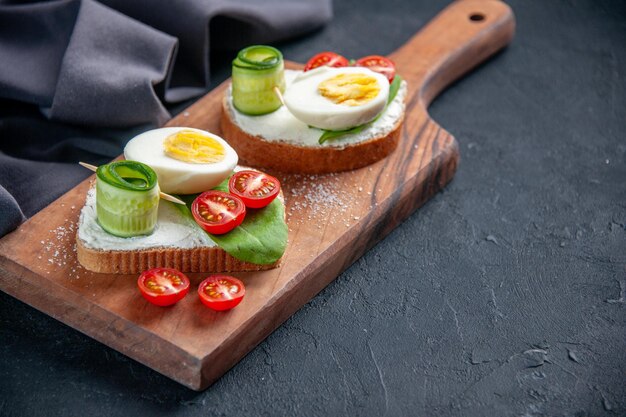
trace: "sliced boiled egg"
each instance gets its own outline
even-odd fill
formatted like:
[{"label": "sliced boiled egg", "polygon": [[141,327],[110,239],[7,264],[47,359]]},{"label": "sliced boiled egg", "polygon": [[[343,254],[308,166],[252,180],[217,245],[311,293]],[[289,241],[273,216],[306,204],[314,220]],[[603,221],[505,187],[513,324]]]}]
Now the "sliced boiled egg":
[{"label": "sliced boiled egg", "polygon": [[124,155],[127,160],[135,160],[149,165],[156,173],[161,191],[172,194],[192,194],[204,192],[216,186],[229,176],[237,164],[238,156],[234,149],[224,140],[218,136],[202,130],[192,128],[172,127],[151,130],[143,133],[130,140],[124,150]]},{"label": "sliced boiled egg", "polygon": [[335,68],[324,66],[302,73],[288,86],[284,95],[284,102],[289,111],[298,119],[310,126],[328,130],[344,130],[370,122],[383,111],[387,102],[389,91],[389,82],[385,76],[363,67],[347,67]]}]

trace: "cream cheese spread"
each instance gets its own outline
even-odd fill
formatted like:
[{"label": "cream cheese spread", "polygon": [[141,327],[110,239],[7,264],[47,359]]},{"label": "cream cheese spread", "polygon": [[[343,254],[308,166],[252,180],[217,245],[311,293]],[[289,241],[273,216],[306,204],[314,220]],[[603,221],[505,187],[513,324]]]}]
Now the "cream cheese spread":
[{"label": "cream cheese spread", "polygon": [[96,208],[96,195],[95,188],[91,188],[88,192],[85,205],[81,212],[78,224],[78,237],[87,248],[99,250],[141,250],[159,248],[175,248],[182,249],[202,247],[212,247],[217,246],[200,227],[196,225],[193,220],[185,216],[170,202],[160,200],[159,205],[157,222],[154,232],[150,235],[125,238],[114,236],[103,230],[97,221]]},{"label": "cream cheese spread", "polygon": [[[348,145],[364,142],[376,138],[388,135],[405,112],[405,98],[407,94],[407,83],[403,80],[394,100],[388,105],[379,118],[372,123],[369,127],[355,134],[348,134],[337,139],[329,140],[322,144],[318,142],[323,131],[319,129],[310,127],[293,116],[285,106],[281,106],[278,110],[268,114],[259,116],[249,116],[241,113],[234,108],[230,88],[227,93],[227,102],[233,121],[242,130],[251,135],[260,137],[268,141],[274,141],[288,143],[294,145],[310,147],[325,147],[342,148]],[[286,89],[301,71],[285,70]]]}]

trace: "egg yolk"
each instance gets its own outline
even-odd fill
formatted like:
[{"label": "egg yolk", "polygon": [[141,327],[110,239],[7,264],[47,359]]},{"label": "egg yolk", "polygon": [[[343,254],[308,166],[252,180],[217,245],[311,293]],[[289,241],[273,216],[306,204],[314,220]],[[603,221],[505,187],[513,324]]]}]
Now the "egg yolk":
[{"label": "egg yolk", "polygon": [[364,104],[375,98],[380,93],[380,88],[377,81],[374,77],[360,73],[343,73],[331,78],[327,79],[319,84],[318,90],[321,95],[336,104],[352,106],[356,106]]},{"label": "egg yolk", "polygon": [[167,137],[163,142],[163,146],[165,154],[170,157],[184,162],[193,163],[214,163],[222,161],[225,157],[225,149],[217,140],[202,133],[191,130],[182,130]]}]

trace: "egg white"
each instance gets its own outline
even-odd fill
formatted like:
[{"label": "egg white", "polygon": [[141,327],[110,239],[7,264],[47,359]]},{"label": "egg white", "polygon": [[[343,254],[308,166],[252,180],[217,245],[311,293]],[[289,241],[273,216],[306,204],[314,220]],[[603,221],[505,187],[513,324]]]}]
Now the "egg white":
[{"label": "egg white", "polygon": [[[296,118],[310,126],[328,130],[344,130],[370,122],[385,109],[389,93],[389,82],[385,76],[363,67],[344,67],[340,68],[321,67],[302,73],[288,86],[284,94],[284,101],[287,108]],[[376,97],[361,105],[351,106],[335,103],[321,95],[318,90],[319,84],[328,79],[344,73],[359,73],[375,78],[380,90]]]},{"label": "egg white", "polygon": [[[206,191],[218,185],[233,171],[238,161],[238,156],[236,152],[225,140],[218,136],[202,130],[184,127],[172,127],[168,128],[161,128],[147,131],[135,137],[129,141],[124,150],[124,155],[127,160],[139,161],[151,167],[156,173],[161,191],[172,194],[194,194]],[[163,142],[167,137],[181,130],[192,130],[206,134],[217,141],[224,147],[225,156],[222,161],[215,163],[189,163],[169,157],[164,153]]]}]

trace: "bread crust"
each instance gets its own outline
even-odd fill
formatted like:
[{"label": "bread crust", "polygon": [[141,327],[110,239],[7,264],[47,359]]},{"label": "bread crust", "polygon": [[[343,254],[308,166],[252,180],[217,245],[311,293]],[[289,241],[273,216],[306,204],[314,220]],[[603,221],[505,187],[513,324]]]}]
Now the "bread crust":
[{"label": "bread crust", "polygon": [[397,121],[389,135],[379,137],[355,144],[350,144],[343,147],[309,147],[296,145],[284,142],[268,141],[260,137],[249,134],[240,129],[233,119],[230,111],[227,96],[222,102],[222,113],[220,123],[223,137],[237,152],[242,163],[258,168],[264,168],[289,173],[318,174],[346,171],[363,167],[371,164],[387,156],[398,146],[404,114]]},{"label": "bread crust", "polygon": [[209,273],[241,271],[257,271],[275,268],[279,266],[280,260],[272,264],[262,265],[241,261],[233,257],[218,247],[205,247],[185,249],[175,248],[155,248],[140,250],[100,250],[87,247],[77,235],[76,239],[77,257],[81,265],[88,270],[99,273],[124,274],[136,274],[151,268],[160,267],[174,268],[184,272],[205,272]]}]

